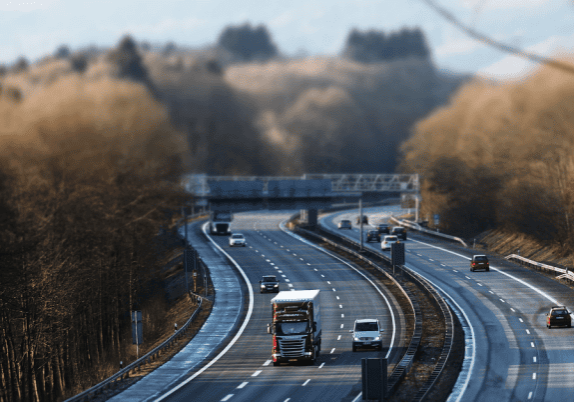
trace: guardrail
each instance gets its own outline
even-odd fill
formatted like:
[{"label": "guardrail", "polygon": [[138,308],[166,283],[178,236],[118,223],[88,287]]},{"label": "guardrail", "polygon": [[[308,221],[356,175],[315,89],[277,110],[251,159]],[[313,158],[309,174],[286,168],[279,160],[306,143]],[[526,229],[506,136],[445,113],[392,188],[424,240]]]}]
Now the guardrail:
[{"label": "guardrail", "polygon": [[186,332],[189,326],[197,316],[201,310],[203,299],[201,296],[193,295],[198,302],[198,307],[184,325],[168,339],[148,353],[108,378],[96,385],[71,398],[68,399],[64,402],[71,402],[88,401],[100,394],[102,392],[110,388],[115,388],[117,381],[129,377],[129,373],[133,370],[140,370],[140,366],[144,364],[150,363],[158,357],[165,348],[170,347]]},{"label": "guardrail", "polygon": [[561,274],[556,276],[557,279],[566,279],[570,280],[574,282],[574,272],[566,268],[561,268],[531,260],[516,254],[511,254],[505,257],[505,259],[510,261],[517,262],[522,265],[527,266],[531,268],[550,271]]},{"label": "guardrail", "polygon": [[[387,395],[394,393],[400,382],[408,372],[414,363],[414,357],[420,345],[422,334],[422,315],[416,298],[409,290],[404,288],[391,274],[363,255],[317,234],[298,227],[297,231],[303,231],[353,255],[374,267],[392,280],[405,295],[411,304],[415,317],[415,327],[407,350],[388,378]],[[454,321],[452,313],[445,300],[426,279],[405,266],[401,266],[402,271],[431,296],[441,311],[445,320],[445,341],[439,358],[429,378],[418,391],[413,401],[423,401],[432,389],[447,364],[454,342]],[[326,229],[320,228],[318,230],[329,234],[356,247],[360,247],[360,243]],[[374,255],[390,264],[392,260],[385,255],[368,249],[362,249],[368,253]]]},{"label": "guardrail", "polygon": [[399,220],[393,217],[388,218],[394,222],[400,225],[405,226],[418,231],[431,235],[436,236],[450,240],[459,242],[465,247],[469,247],[461,238],[426,229],[417,224],[417,223],[406,220]]},{"label": "guardrail", "polygon": [[[201,310],[204,298],[191,292],[190,295],[194,301],[198,302],[197,308],[188,320],[182,327],[166,340],[151,351],[119,371],[98,384],[66,400],[65,402],[71,402],[88,401],[102,392],[110,388],[114,388],[117,384],[117,382],[127,377],[132,370],[139,370],[142,365],[147,364],[159,357],[164,349],[172,346],[179,338],[185,334],[189,327]],[[196,219],[205,215],[203,212],[188,216],[188,219]],[[203,272],[207,272],[205,264],[199,257],[198,260],[199,264],[202,265]],[[204,284],[207,295],[207,283]]]}]

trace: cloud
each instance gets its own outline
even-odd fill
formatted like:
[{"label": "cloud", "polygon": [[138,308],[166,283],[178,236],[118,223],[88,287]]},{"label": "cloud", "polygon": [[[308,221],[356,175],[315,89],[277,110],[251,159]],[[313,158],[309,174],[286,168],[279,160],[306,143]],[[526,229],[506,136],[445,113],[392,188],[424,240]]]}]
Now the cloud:
[{"label": "cloud", "polygon": [[165,18],[157,23],[151,24],[145,24],[129,25],[122,29],[120,33],[124,33],[128,32],[132,34],[163,34],[175,31],[187,31],[194,30],[202,26],[206,23],[205,20],[193,17],[183,19]]},{"label": "cloud", "polygon": [[544,6],[548,3],[550,3],[550,0],[465,0],[461,3],[467,8],[472,9],[490,10],[513,9],[534,9],[539,8]]},{"label": "cloud", "polygon": [[31,11],[46,9],[50,8],[56,4],[60,2],[60,0],[49,0],[27,1],[23,1],[19,0],[9,1],[4,0],[0,2],[0,11],[32,12]]},{"label": "cloud", "polygon": [[[513,56],[507,56],[487,67],[480,70],[478,74],[484,76],[505,79],[512,79],[520,78],[536,69],[540,64],[531,62],[524,58]],[[571,54],[574,47],[574,34],[569,36],[560,36],[558,35],[552,36],[541,42],[526,48],[525,50],[536,54],[548,57],[555,57],[567,52]]]},{"label": "cloud", "polygon": [[478,49],[487,46],[482,42],[465,36],[461,37],[445,42],[434,50],[434,53],[438,56],[449,56],[457,54],[467,54],[472,53]]}]

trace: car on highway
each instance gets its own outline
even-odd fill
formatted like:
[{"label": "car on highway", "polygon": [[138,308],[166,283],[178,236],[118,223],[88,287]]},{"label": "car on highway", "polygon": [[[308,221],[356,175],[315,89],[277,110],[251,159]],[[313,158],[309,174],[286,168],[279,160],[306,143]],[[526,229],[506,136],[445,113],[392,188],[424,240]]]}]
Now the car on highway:
[{"label": "car on highway", "polygon": [[245,238],[242,234],[238,233],[233,233],[229,238],[229,246],[232,247],[237,246],[244,247],[246,246],[246,242]]},{"label": "car on highway", "polygon": [[396,243],[400,240],[394,235],[385,235],[381,243],[381,249],[384,250],[390,250],[393,243]]},{"label": "car on highway", "polygon": [[358,347],[367,347],[382,350],[383,345],[382,338],[382,334],[383,330],[378,319],[359,319],[355,320],[353,329],[349,331],[352,335],[352,351],[356,352]]},{"label": "car on highway", "polygon": [[382,223],[382,224],[377,225],[377,229],[380,234],[386,233],[384,234],[390,234],[390,229],[391,231],[390,225],[386,223]]},{"label": "car on highway", "polygon": [[392,235],[394,235],[403,240],[407,240],[407,233],[405,228],[404,227],[396,226],[394,227],[393,227],[390,233]]},{"label": "car on highway", "polygon": [[262,277],[263,278],[259,281],[260,285],[260,293],[279,293],[280,290],[279,281],[277,277],[273,275],[266,275]]},{"label": "car on highway", "polygon": [[551,328],[553,326],[566,326],[567,328],[571,328],[571,312],[564,306],[552,306],[551,310],[546,315],[547,328]]},{"label": "car on highway", "polygon": [[485,255],[473,255],[473,256],[470,262],[470,271],[473,272],[478,269],[482,269],[486,271],[489,271],[489,261],[487,256]]},{"label": "car on highway", "polygon": [[341,220],[338,224],[338,228],[341,229],[352,229],[352,225],[350,220]]},{"label": "car on highway", "polygon": [[369,230],[366,235],[366,242],[374,241],[377,242],[381,242],[381,237],[378,231],[376,230]]},{"label": "car on highway", "polygon": [[[368,216],[366,215],[362,215],[362,223],[368,225]],[[361,224],[361,216],[357,216],[356,218],[356,222],[358,225]]]}]

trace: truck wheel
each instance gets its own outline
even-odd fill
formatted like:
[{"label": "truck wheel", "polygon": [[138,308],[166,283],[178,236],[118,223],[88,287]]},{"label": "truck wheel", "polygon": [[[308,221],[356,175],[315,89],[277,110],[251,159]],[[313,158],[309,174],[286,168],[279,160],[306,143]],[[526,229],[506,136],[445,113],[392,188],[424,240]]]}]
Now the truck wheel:
[{"label": "truck wheel", "polygon": [[356,346],[353,345],[352,347],[352,351],[355,352],[356,352],[357,349]]}]

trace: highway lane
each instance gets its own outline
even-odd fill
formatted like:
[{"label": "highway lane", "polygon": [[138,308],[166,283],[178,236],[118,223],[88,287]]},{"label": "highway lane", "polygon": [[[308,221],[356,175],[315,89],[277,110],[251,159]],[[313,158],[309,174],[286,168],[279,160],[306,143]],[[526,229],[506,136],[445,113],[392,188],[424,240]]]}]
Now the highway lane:
[{"label": "highway lane", "polygon": [[[224,356],[192,381],[162,400],[173,401],[204,400],[209,401],[351,401],[360,393],[360,359],[368,357],[384,357],[387,351],[365,351],[353,353],[351,349],[351,335],[349,331],[356,318],[378,318],[385,327],[384,344],[389,346],[393,334],[391,314],[383,299],[371,285],[355,271],[336,259],[281,231],[278,224],[289,217],[289,213],[267,213],[238,213],[232,226],[233,231],[243,233],[247,241],[247,248],[229,248],[226,237],[213,237],[217,244],[230,254],[244,270],[255,292],[255,301],[252,316],[243,334]],[[266,331],[266,326],[271,320],[270,300],[275,294],[259,294],[258,285],[262,275],[274,274],[281,278],[281,290],[321,289],[322,295],[322,309],[323,335],[321,355],[314,366],[284,366],[274,367],[271,363],[271,336]],[[395,319],[399,326],[399,333],[395,335],[395,345],[404,346],[404,320],[397,308],[396,302],[391,298]],[[399,357],[398,348],[394,348],[390,359],[396,361]]]},{"label": "highway lane", "polygon": [[[469,260],[473,250],[417,234],[411,230],[406,246],[407,254],[407,266],[420,273],[442,289],[456,301],[467,314],[475,333],[475,360],[462,401],[566,401],[573,400],[574,382],[574,329],[559,328],[548,330],[545,324],[545,314],[553,304],[563,304],[574,308],[574,292],[567,287],[534,272],[501,259],[491,258],[491,272],[469,272]],[[359,211],[353,211],[334,214],[322,219],[321,223],[334,230],[339,219],[355,219]],[[366,210],[366,214],[374,217],[373,224],[385,220],[389,212],[398,213],[397,207]],[[339,231],[358,240],[358,231]],[[380,251],[380,244],[371,243],[367,246]]]}]

